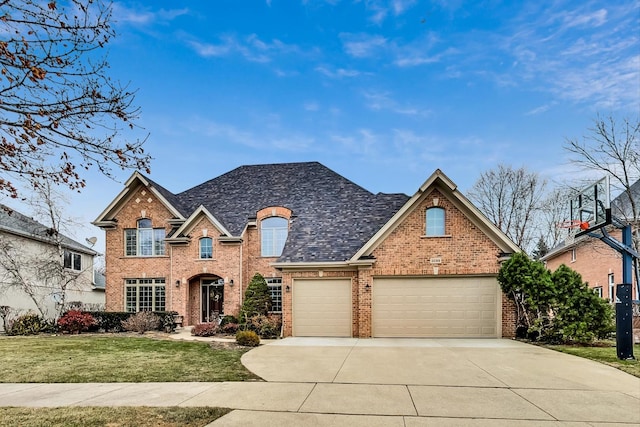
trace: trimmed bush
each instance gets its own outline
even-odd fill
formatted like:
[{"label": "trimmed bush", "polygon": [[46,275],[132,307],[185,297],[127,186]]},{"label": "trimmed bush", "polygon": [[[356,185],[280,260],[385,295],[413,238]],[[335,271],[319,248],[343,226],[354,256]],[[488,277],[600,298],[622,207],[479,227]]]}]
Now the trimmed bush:
[{"label": "trimmed bush", "polygon": [[247,319],[246,325],[246,329],[256,332],[260,337],[265,339],[276,338],[280,336],[281,328],[282,325],[281,316],[272,314],[267,315],[257,315]]},{"label": "trimmed bush", "polygon": [[260,338],[255,332],[251,331],[239,331],[236,335],[236,340],[237,344],[244,346],[254,347],[260,345]]},{"label": "trimmed bush", "polygon": [[70,310],[63,315],[57,322],[60,330],[64,332],[78,334],[83,331],[87,331],[91,325],[95,322],[93,318],[90,314],[76,310]]},{"label": "trimmed bush", "polygon": [[245,293],[245,298],[240,313],[240,323],[245,323],[250,318],[261,314],[266,316],[271,308],[272,302],[268,286],[262,274],[256,273],[251,280],[249,285]]},{"label": "trimmed bush", "polygon": [[141,311],[131,316],[126,320],[122,322],[123,328],[127,331],[134,331],[142,334],[147,331],[158,330],[161,324],[161,320],[159,316],[152,312],[146,311]]},{"label": "trimmed bush", "polygon": [[220,324],[220,326],[224,326],[230,323],[233,323],[238,324],[239,322],[238,318],[232,315],[226,315],[222,317]]},{"label": "trimmed bush", "polygon": [[160,323],[162,330],[168,333],[174,332],[176,327],[175,319],[174,315],[175,316],[179,314],[175,311],[166,311],[162,312],[153,312],[160,317]]},{"label": "trimmed bush", "polygon": [[10,328],[7,332],[8,335],[36,335],[40,333],[46,326],[42,318],[38,315],[34,313],[27,313],[16,318],[13,322]]},{"label": "trimmed bush", "polygon": [[191,332],[191,335],[201,337],[209,337],[214,336],[218,333],[219,327],[216,321],[211,323],[201,323],[194,326]]},{"label": "trimmed bush", "polygon": [[118,332],[122,332],[124,329],[121,323],[131,317],[135,313],[125,312],[116,312],[94,311],[84,312],[93,316],[95,322],[94,325],[90,327],[89,331]]},{"label": "trimmed bush", "polygon": [[239,327],[238,323],[227,323],[220,327],[221,334],[222,333],[228,335],[234,335],[238,332]]}]

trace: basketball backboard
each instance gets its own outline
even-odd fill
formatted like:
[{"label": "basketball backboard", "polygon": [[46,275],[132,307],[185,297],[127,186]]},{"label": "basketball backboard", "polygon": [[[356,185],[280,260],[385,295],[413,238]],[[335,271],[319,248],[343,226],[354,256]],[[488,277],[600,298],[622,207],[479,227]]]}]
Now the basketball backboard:
[{"label": "basketball backboard", "polygon": [[609,184],[609,176],[605,177],[586,187],[583,190],[576,192],[570,202],[570,209],[571,221],[580,225],[580,232],[576,234],[578,236],[601,228],[611,223],[610,195]]}]

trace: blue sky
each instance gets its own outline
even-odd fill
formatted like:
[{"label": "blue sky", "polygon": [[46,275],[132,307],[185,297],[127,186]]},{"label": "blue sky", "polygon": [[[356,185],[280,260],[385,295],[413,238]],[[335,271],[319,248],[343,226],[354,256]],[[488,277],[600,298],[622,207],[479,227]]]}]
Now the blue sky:
[{"label": "blue sky", "polygon": [[[372,192],[403,192],[411,195],[436,168],[441,169],[466,192],[482,172],[500,163],[527,167],[549,179],[565,179],[570,171],[562,146],[566,139],[584,136],[596,115],[637,118],[640,110],[640,7],[638,1],[469,1],[458,0],[408,1],[289,0],[180,2],[157,1],[115,1],[113,14],[117,36],[109,46],[111,76],[138,89],[136,100],[141,109],[140,126],[150,135],[146,147],[153,157],[151,178],[174,192],[182,191],[244,164],[317,160]],[[118,173],[119,184],[97,174],[88,175],[88,186],[81,195],[73,196],[70,211],[88,225],[119,192],[130,171]],[[103,241],[103,232],[89,225],[78,236],[97,235]]]}]

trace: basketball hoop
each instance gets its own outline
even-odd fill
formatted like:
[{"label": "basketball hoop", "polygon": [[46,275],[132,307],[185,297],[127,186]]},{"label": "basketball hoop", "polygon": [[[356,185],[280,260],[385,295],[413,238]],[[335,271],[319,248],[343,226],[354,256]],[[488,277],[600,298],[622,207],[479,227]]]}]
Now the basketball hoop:
[{"label": "basketball hoop", "polygon": [[557,224],[557,227],[560,228],[574,229],[587,230],[589,227],[589,222],[587,221],[573,220],[567,220],[569,221],[564,221]]},{"label": "basketball hoop", "polygon": [[565,239],[565,245],[568,246],[572,245],[575,241],[576,234],[580,231],[583,231],[589,229],[589,222],[577,220],[568,220],[555,224],[559,228],[563,228],[567,229],[567,235]]}]

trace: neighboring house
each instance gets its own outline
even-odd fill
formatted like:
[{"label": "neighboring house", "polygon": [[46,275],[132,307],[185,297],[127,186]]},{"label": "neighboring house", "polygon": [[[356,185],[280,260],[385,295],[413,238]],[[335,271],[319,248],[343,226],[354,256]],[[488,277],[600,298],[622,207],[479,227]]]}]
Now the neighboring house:
[{"label": "neighboring house", "polygon": [[[94,258],[97,252],[63,235],[57,235],[48,227],[8,207],[0,205],[0,306],[9,306],[14,314],[31,311],[49,318],[55,318],[61,304],[78,303],[92,307],[104,307],[105,291],[94,285]],[[23,284],[19,285],[15,275],[20,275]],[[32,293],[33,298],[24,290],[25,286]]]},{"label": "neighboring house", "polygon": [[[554,271],[563,263],[579,273],[582,277],[597,294],[614,303],[616,285],[622,283],[622,255],[598,239],[584,234],[569,243],[563,242],[541,258],[546,264],[549,269]],[[635,232],[640,224],[633,223],[634,217],[628,193],[622,193],[611,201],[612,215],[632,225],[632,230]],[[635,203],[636,209],[640,209],[640,179],[630,187]],[[621,230],[609,225],[607,229],[608,233],[618,241],[622,241]],[[632,299],[638,300],[637,277],[633,273]]]},{"label": "neighboring house", "polygon": [[283,314],[283,336],[404,337],[513,337],[515,311],[500,290],[496,278],[502,260],[520,249],[476,208],[439,169],[435,171],[411,198],[403,194],[373,194],[316,162],[243,166],[176,195],[136,171],[125,184],[125,188],[93,223],[106,231],[106,304],[109,311],[174,310],[184,317],[185,326],[211,321],[223,314],[237,315],[250,280],[257,271],[265,277],[271,290],[274,311]]}]

